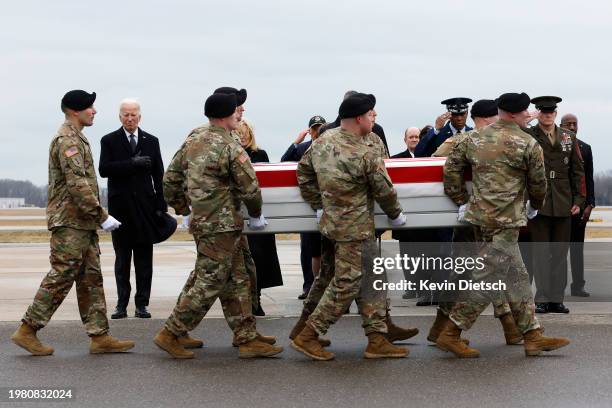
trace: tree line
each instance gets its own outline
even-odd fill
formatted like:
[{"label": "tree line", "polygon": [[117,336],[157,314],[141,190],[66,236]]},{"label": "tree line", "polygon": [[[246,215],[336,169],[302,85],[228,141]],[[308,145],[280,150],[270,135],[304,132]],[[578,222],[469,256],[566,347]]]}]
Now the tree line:
[{"label": "tree line", "polygon": [[[5,198],[25,198],[25,205],[31,207],[46,207],[47,201],[47,186],[37,186],[29,181],[6,179],[0,179],[0,197]],[[102,188],[100,192],[100,200],[102,205],[106,207],[107,205],[107,188]]]}]

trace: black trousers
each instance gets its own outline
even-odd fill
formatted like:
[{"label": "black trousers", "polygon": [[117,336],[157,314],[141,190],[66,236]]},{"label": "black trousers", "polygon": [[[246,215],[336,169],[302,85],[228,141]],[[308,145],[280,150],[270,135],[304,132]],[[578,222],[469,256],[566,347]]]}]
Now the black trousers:
[{"label": "black trousers", "polygon": [[131,262],[133,253],[134,260],[136,283],[136,293],[134,299],[136,307],[148,306],[150,297],[152,278],[152,268],[153,244],[131,245],[119,245],[113,239],[113,245],[115,252],[115,275],[118,297],[117,308],[126,308],[129,302],[131,290],[130,277]]},{"label": "black trousers", "polygon": [[578,290],[583,289],[585,284],[584,275],[584,244],[586,224],[587,223],[581,222],[582,213],[572,217],[571,226],[570,253],[571,269],[572,279],[571,288],[574,290]]},{"label": "black trousers", "polygon": [[536,285],[535,303],[562,303],[567,282],[567,258],[571,229],[571,217],[552,217],[538,214],[534,219],[527,221],[532,242],[531,246],[533,271]]},{"label": "black trousers", "polygon": [[308,293],[314,281],[314,276],[312,270],[312,257],[321,257],[321,235],[316,232],[312,233],[300,233],[300,258],[303,275],[303,292]]}]

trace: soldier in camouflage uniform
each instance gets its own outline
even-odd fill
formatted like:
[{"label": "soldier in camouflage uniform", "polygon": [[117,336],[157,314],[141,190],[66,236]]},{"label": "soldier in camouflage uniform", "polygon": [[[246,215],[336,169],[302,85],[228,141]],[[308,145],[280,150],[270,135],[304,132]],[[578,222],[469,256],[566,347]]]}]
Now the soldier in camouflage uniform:
[{"label": "soldier in camouflage uniform", "polygon": [[211,124],[194,130],[180,157],[182,163],[176,163],[176,155],[170,168],[186,170],[167,172],[164,177],[164,189],[169,204],[180,214],[188,213],[191,204],[193,214],[190,225],[198,249],[193,283],[187,285],[165,326],[155,337],[154,343],[176,358],[193,358],[194,354],[184,348],[179,339],[197,326],[218,297],[225,302],[233,318],[227,320],[234,333],[234,338],[241,358],[268,356],[280,353],[282,349],[257,340],[255,320],[251,312],[249,279],[244,267],[243,251],[240,244],[242,235],[243,221],[239,205],[242,199],[250,214],[249,226],[253,229],[264,229],[265,221],[261,213],[261,194],[254,171],[247,155],[229,133],[238,125],[236,106],[237,99],[235,94],[212,94],[205,103],[205,113]]},{"label": "soldier in camouflage uniform", "polygon": [[[500,96],[498,103],[500,120],[491,125],[469,135],[451,151],[444,169],[444,185],[446,194],[460,206],[459,212],[475,229],[477,242],[481,244],[477,256],[484,258],[484,269],[474,268],[471,278],[476,282],[493,283],[501,282],[507,285],[506,295],[518,327],[524,337],[525,355],[538,355],[543,351],[550,351],[570,344],[568,339],[543,337],[539,323],[535,316],[535,307],[527,273],[518,249],[517,239],[520,227],[526,225],[524,195],[528,194],[527,213],[532,214],[542,207],[546,191],[546,183],[542,150],[533,138],[521,130],[529,116],[527,110],[530,100],[528,95],[511,93]],[[437,346],[443,350],[450,351],[459,357],[478,357],[480,353],[460,340],[461,330],[468,330],[495,296],[499,296],[499,291],[486,288],[482,290],[470,290],[465,292],[464,301],[455,304],[450,312],[436,341]],[[468,197],[462,174],[469,166],[472,170],[472,195]]]},{"label": "soldier in camouflage uniform", "polygon": [[50,355],[54,351],[52,347],[41,344],[35,333],[46,326],[54,313],[68,294],[72,286],[76,281],[76,291],[81,319],[91,340],[90,353],[123,352],[134,347],[134,341],[120,341],[108,335],[109,330],[100,261],[97,228],[101,225],[106,232],[118,228],[121,224],[106,212],[99,202],[99,194],[95,169],[89,143],[82,131],[83,127],[92,125],[96,111],[93,105],[97,94],[74,89],[64,95],[61,106],[66,119],[51,142],[49,158],[49,182],[47,212],[48,228],[51,232],[51,270],[43,280],[31,306],[27,309],[20,327],[12,336],[13,342],[35,355]]},{"label": "soldier in camouflage uniform", "polygon": [[[181,147],[175,154],[171,163],[166,172],[166,179],[177,179],[182,178],[186,183],[185,173],[187,169],[187,163],[183,158],[188,145],[195,136],[208,128],[209,124],[205,124],[190,133]],[[241,235],[240,245],[243,255],[245,268],[249,277],[250,292],[252,307],[256,309],[258,305],[256,293],[256,270],[246,237]],[[231,94],[235,94],[237,99],[237,108],[236,110],[238,121],[242,120],[242,113],[245,111],[243,105],[247,97],[247,93],[245,89],[238,90],[234,88],[226,87],[215,89],[214,93]],[[232,311],[237,310],[230,303],[235,300],[238,296],[229,296],[227,297],[220,297],[220,302],[227,322],[234,321],[239,318],[239,315],[232,315]],[[184,209],[189,212],[190,204],[185,205],[182,200],[189,197],[184,196],[185,185],[183,191],[176,189],[166,195],[167,202],[178,202],[178,207]],[[179,342],[186,348],[199,348],[203,346],[203,341],[192,337],[188,334],[178,337]],[[196,279],[196,270],[194,269],[190,274],[177,300],[177,304],[179,304],[187,291],[192,287]],[[275,344],[277,339],[273,336],[265,336],[257,332],[257,336],[258,340],[271,344]],[[234,130],[230,133],[235,140],[239,145],[239,137]],[[235,206],[240,207],[240,202],[238,199]],[[237,346],[236,338],[231,344]],[[236,191],[236,197],[240,192]]]},{"label": "soldier in camouflage uniform", "polygon": [[[494,316],[499,319],[503,327],[506,344],[512,345],[522,342],[522,335],[518,330],[515,323],[508,303],[504,294],[500,291],[499,296],[492,298],[494,309]],[[482,99],[475,102],[472,107],[470,113],[475,125],[475,129],[479,131],[498,120],[498,110],[495,100]],[[470,256],[473,252],[476,231],[472,226],[454,227],[453,234],[453,257]],[[441,296],[437,312],[437,316],[426,339],[435,343],[440,332],[442,323],[448,315],[460,292],[445,291]],[[461,143],[472,131],[451,136],[442,143],[431,157],[447,157],[455,146]],[[462,274],[452,273],[450,281],[456,283],[460,279],[466,279],[469,273]]]},{"label": "soldier in camouflage uniform", "polygon": [[315,210],[322,210],[320,221],[320,231],[330,242],[325,241],[326,252],[330,252],[332,244],[335,261],[333,277],[316,308],[308,318],[303,329],[291,343],[293,348],[316,360],[331,360],[335,355],[323,349],[317,337],[326,333],[329,327],[339,319],[352,301],[356,300],[363,319],[363,326],[368,337],[368,345],[365,352],[365,358],[405,357],[408,350],[391,345],[383,335],[388,331],[385,323],[386,291],[374,291],[372,286],[361,282],[371,280],[373,258],[377,255],[374,234],[374,199],[389,216],[393,225],[404,225],[405,218],[380,153],[375,151],[373,143],[367,138],[374,121],[375,96],[357,93],[344,100],[339,109],[342,127],[328,131],[311,145],[309,154],[305,154],[298,166],[298,182],[303,198]]},{"label": "soldier in camouflage uniform", "polygon": [[[327,287],[334,277],[335,269],[335,260],[334,243],[323,235],[321,239],[321,266],[319,274],[316,276],[304,302],[301,315],[290,333],[289,337],[292,341],[303,330],[308,318],[314,311],[321,299]],[[401,341],[413,337],[418,334],[418,328],[403,328],[394,324],[390,315],[390,301],[387,297],[386,304],[386,308],[385,321],[387,328],[385,336],[389,342]],[[377,134],[370,132],[365,139],[368,144],[372,146],[372,152],[376,155],[382,158],[388,158],[385,145]],[[375,279],[382,279],[386,284],[387,280],[386,270],[383,274],[376,276],[373,274],[365,274],[362,283],[362,288],[371,288]],[[319,337],[319,342],[324,348],[331,344],[330,340]],[[305,152],[304,156],[310,156],[312,151],[311,148]],[[298,172],[304,171],[304,167],[299,167]],[[306,157],[305,162],[311,161],[309,157]],[[362,298],[367,299],[363,293]],[[379,293],[374,293],[376,298]]]}]

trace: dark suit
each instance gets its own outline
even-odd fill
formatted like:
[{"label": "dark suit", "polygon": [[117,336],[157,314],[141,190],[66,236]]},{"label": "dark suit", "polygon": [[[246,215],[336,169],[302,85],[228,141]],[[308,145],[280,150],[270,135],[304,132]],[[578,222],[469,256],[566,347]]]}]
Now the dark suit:
[{"label": "dark suit", "polygon": [[[447,139],[454,135],[449,121],[441,128],[436,135],[434,128],[430,129],[426,135],[422,137],[415,149],[415,157],[431,157],[441,144]],[[463,130],[460,131],[463,133],[472,130],[472,128],[466,125]]]},{"label": "dark suit", "polygon": [[310,140],[296,145],[292,144],[283,155],[281,158],[281,162],[291,161],[295,162],[299,162],[303,155],[313,142]]},{"label": "dark suit", "polygon": [[402,152],[395,155],[391,156],[391,158],[412,158],[417,157],[407,149],[406,150]]},{"label": "dark suit", "polygon": [[[116,257],[115,262],[115,273],[118,295],[118,308],[125,308],[129,302],[131,289],[130,280],[130,266],[133,252],[136,278],[136,288],[135,303],[137,307],[147,306],[149,302],[152,276],[152,250],[155,239],[150,227],[158,211],[165,213],[168,209],[163,196],[162,182],[164,170],[158,139],[138,128],[138,142],[133,152],[124,129],[121,128],[101,138],[101,151],[99,169],[101,177],[108,177],[108,193],[109,213],[122,223],[121,227],[111,234]],[[152,163],[151,169],[137,168],[132,159],[136,156],[150,156]]]},{"label": "dark suit", "polygon": [[570,254],[572,278],[571,287],[572,291],[578,291],[584,288],[585,283],[584,278],[584,245],[586,222],[581,221],[585,206],[595,207],[594,179],[593,178],[593,160],[592,151],[590,145],[579,139],[577,140],[583,161],[585,173],[586,191],[586,201],[579,214],[572,217],[570,244]]}]

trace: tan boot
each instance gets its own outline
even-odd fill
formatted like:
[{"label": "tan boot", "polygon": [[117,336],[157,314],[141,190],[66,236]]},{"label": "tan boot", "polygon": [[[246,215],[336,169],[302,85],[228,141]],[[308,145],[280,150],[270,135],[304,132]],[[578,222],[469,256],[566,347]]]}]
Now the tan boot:
[{"label": "tan boot", "polygon": [[395,346],[381,333],[372,333],[368,335],[368,343],[363,356],[368,359],[387,358],[402,358],[408,356],[409,350],[405,348]]},{"label": "tan boot", "polygon": [[542,329],[535,329],[527,332],[523,335],[524,341],[525,356],[536,356],[540,355],[542,351],[551,351],[565,346],[570,344],[570,340],[562,337],[561,338],[547,337],[542,335]]},{"label": "tan boot", "polygon": [[187,334],[177,337],[178,343],[186,349],[198,348],[202,348],[204,343],[202,340],[191,337],[188,332]]},{"label": "tan boot", "polygon": [[[270,345],[274,345],[276,342],[276,337],[274,336],[265,336],[261,334],[258,332],[256,332],[257,337],[255,338],[259,341]],[[238,345],[235,335],[232,342],[232,347],[239,347],[239,343]]]},{"label": "tan boot", "polygon": [[460,339],[461,329],[455,325],[456,324],[447,318],[437,339],[436,344],[440,349],[454,353],[456,357],[463,358],[474,358],[479,357],[480,354],[478,350],[469,347]]},{"label": "tan boot", "polygon": [[388,342],[392,343],[398,341],[406,340],[417,335],[420,331],[416,328],[403,328],[396,325],[392,322],[390,314],[388,308],[387,308],[385,320],[387,327],[387,333],[384,335],[388,341]]},{"label": "tan boot", "polygon": [[189,359],[194,358],[194,353],[190,351],[185,349],[179,342],[177,336],[169,331],[165,327],[158,332],[153,341],[158,347],[162,349],[168,353],[173,357],[179,359]]},{"label": "tan boot", "polygon": [[284,349],[281,347],[272,345],[261,341],[256,338],[255,339],[243,344],[239,345],[239,358],[269,357],[281,353]]},{"label": "tan boot", "polygon": [[131,349],[135,346],[135,342],[127,340],[128,341],[122,341],[115,338],[107,334],[103,334],[105,335],[93,336],[91,337],[90,348],[90,353],[92,354],[111,353],[124,352]]},{"label": "tan boot", "polygon": [[[291,331],[289,337],[292,340],[296,338],[304,328],[307,320],[310,314],[303,310],[300,317]],[[327,347],[331,345],[331,340],[324,338],[318,338],[319,343],[323,347]]]},{"label": "tan boot", "polygon": [[36,336],[36,330],[27,324],[23,322],[10,339],[17,345],[26,350],[33,355],[40,356],[52,355],[54,351],[52,347],[42,344]]},{"label": "tan boot", "polygon": [[[437,312],[436,318],[431,328],[427,337],[427,340],[431,342],[436,343],[438,337],[444,325],[448,318],[442,311],[438,309]],[[461,338],[461,340],[465,345],[469,345],[469,340],[465,338]]]},{"label": "tan boot", "polygon": [[318,333],[310,326],[306,324],[303,330],[299,334],[291,343],[291,347],[300,352],[316,360],[324,361],[334,359],[334,354],[323,349],[318,340]]},{"label": "tan boot", "polygon": [[499,317],[499,319],[502,325],[507,346],[508,345],[517,345],[524,339],[521,333],[518,329],[515,323],[512,313],[507,313]]}]

